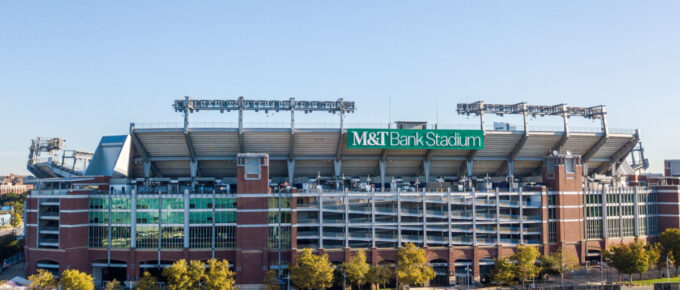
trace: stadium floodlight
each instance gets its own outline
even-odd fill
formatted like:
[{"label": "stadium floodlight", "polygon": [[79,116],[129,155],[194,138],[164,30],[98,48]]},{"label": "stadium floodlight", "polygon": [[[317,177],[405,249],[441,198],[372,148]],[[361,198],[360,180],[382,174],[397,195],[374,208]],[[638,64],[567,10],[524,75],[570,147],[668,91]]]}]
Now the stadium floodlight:
[{"label": "stadium floodlight", "polygon": [[494,114],[501,116],[505,114],[528,114],[532,116],[551,116],[560,115],[568,117],[573,116],[581,117],[589,119],[602,119],[606,114],[605,105],[589,107],[569,107],[565,104],[551,105],[527,105],[525,102],[516,104],[487,104],[481,101],[472,103],[461,103],[457,104],[457,113],[461,115],[479,115],[487,113]]},{"label": "stadium floodlight", "polygon": [[291,111],[291,123],[294,124],[294,111],[301,111],[305,113],[320,112],[339,113],[341,128],[343,123],[343,117],[345,113],[353,113],[356,109],[354,101],[344,101],[343,97],[335,101],[301,101],[291,98],[288,100],[246,100],[242,96],[237,99],[191,99],[187,96],[184,100],[174,100],[173,107],[175,111],[184,113],[185,121],[185,129],[188,125],[188,114],[203,110],[208,111],[220,111],[220,113],[229,112],[233,110],[239,112],[239,128],[242,128],[243,118],[243,111],[263,111],[267,113],[271,111],[277,112],[282,111]]}]

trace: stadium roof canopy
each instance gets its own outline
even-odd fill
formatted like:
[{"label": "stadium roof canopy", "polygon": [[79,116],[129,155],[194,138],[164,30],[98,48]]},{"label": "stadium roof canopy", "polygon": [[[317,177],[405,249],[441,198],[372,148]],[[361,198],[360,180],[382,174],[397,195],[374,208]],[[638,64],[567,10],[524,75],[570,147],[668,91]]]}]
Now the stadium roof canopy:
[{"label": "stadium roof canopy", "polygon": [[[236,176],[235,160],[238,153],[268,153],[270,157],[270,177],[287,177],[291,163],[295,177],[333,176],[342,174],[348,177],[374,176],[379,174],[379,161],[386,161],[385,176],[423,176],[423,162],[430,160],[430,176],[460,176],[465,174],[467,160],[474,160],[472,176],[503,176],[507,173],[508,161],[513,160],[514,175],[520,177],[538,174],[543,158],[555,150],[562,154],[569,153],[582,156],[590,174],[610,170],[612,162],[622,162],[639,140],[639,131],[609,129],[606,134],[597,129],[571,129],[569,133],[555,129],[533,129],[528,135],[522,130],[485,131],[485,148],[474,152],[467,150],[432,150],[354,149],[347,148],[347,129],[333,128],[320,128],[328,125],[320,125],[315,128],[294,128],[259,124],[256,128],[245,126],[241,129],[228,125],[193,125],[186,128],[182,124],[154,125],[132,124],[130,132],[133,141],[131,177],[144,177],[144,161],[149,161],[154,172],[151,176],[176,177],[191,176],[191,162],[196,161],[198,176],[219,178]],[[443,126],[439,129],[472,129]],[[349,128],[377,126],[355,126],[345,124]],[[336,171],[338,165],[341,172]]]}]

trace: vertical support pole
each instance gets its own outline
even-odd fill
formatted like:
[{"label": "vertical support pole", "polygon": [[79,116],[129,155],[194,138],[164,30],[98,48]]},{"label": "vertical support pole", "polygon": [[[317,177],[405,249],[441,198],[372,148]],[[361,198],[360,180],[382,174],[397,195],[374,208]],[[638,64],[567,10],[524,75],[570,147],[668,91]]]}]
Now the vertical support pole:
[{"label": "vertical support pole", "polygon": [[108,227],[107,258],[107,264],[109,264],[110,266],[111,260],[111,251],[112,231],[111,225],[112,223],[112,199],[111,192],[109,189],[108,196]]},{"label": "vertical support pole", "polygon": [[371,222],[372,242],[372,247],[376,247],[376,223],[375,218],[376,214],[375,207],[375,191],[370,191],[371,197]]},{"label": "vertical support pole", "polygon": [[523,212],[523,192],[521,186],[518,191],[519,200],[518,205],[519,203],[519,218],[520,238],[520,244],[524,244],[524,226],[523,228],[525,218]]},{"label": "vertical support pole", "polygon": [[340,177],[341,175],[342,165],[342,161],[340,160],[334,160],[334,174],[336,177]]},{"label": "vertical support pole", "polygon": [[430,168],[431,162],[430,160],[426,160],[424,161],[423,162],[423,166],[425,178],[425,181],[426,183],[429,182],[430,176]]},{"label": "vertical support pole", "polygon": [[640,219],[639,214],[639,207],[638,209],[639,203],[638,190],[638,186],[634,186],[636,187],[633,187],[634,199],[634,229],[634,233],[635,237],[639,237],[640,236],[639,225],[640,225],[639,220]]},{"label": "vertical support pole", "polygon": [[319,248],[322,249],[323,247],[323,193],[318,190],[317,189],[319,208]]},{"label": "vertical support pole", "polygon": [[344,210],[345,214],[345,227],[344,240],[344,244],[345,248],[349,248],[349,202],[350,204],[349,196],[349,192],[348,190],[344,190],[345,208]]},{"label": "vertical support pole", "polygon": [[385,171],[386,171],[385,167],[386,163],[384,160],[380,160],[379,162],[379,166],[381,182],[381,191],[384,192],[385,192]]},{"label": "vertical support pole", "polygon": [[189,204],[190,202],[190,198],[189,191],[184,190],[183,194],[184,206],[184,241],[183,241],[185,250],[190,248],[190,245],[189,238],[190,236],[190,212],[189,214],[190,208]]},{"label": "vertical support pole", "polygon": [[130,231],[131,235],[131,242],[130,246],[132,249],[136,248],[136,224],[137,202],[137,185],[135,185],[131,191],[131,221],[130,219],[131,227]]},{"label": "vertical support pole", "polygon": [[472,159],[467,159],[466,162],[467,169],[466,172],[467,177],[471,177],[473,174],[474,164],[473,166],[474,160]]},{"label": "vertical support pole", "polygon": [[500,194],[500,190],[497,186],[495,190],[495,194],[496,200],[495,199],[496,207],[496,244],[499,245],[501,244],[501,238],[500,233],[501,235],[500,216],[500,198],[499,200]]},{"label": "vertical support pole", "polygon": [[144,176],[147,181],[150,177],[151,166],[151,162],[149,161],[144,161],[143,167],[144,169]]},{"label": "vertical support pole", "polygon": [[423,236],[422,234],[423,240],[423,245],[426,247],[428,245],[427,238],[427,215],[426,196],[426,192],[424,188],[421,195],[422,201],[422,223]]},{"label": "vertical support pole", "polygon": [[472,198],[473,221],[472,225],[473,231],[473,246],[477,246],[477,229],[476,202],[476,193],[474,188],[473,188],[470,193],[470,194]]},{"label": "vertical support pole", "polygon": [[294,182],[295,161],[296,160],[288,160],[287,162],[288,176],[289,182],[291,185],[292,186]]},{"label": "vertical support pole", "polygon": [[513,188],[514,180],[514,160],[511,159],[507,161],[508,172],[508,176],[507,176],[511,190]]},{"label": "vertical support pole", "polygon": [[185,96],[185,100],[184,104],[185,108],[184,109],[184,127],[185,133],[188,128],[189,124],[189,116],[190,108],[189,104],[190,102],[190,98],[189,96]]},{"label": "vertical support pole", "polygon": [[397,221],[398,239],[398,243],[397,247],[401,247],[402,245],[402,225],[401,221],[402,213],[401,207],[402,209],[401,198],[401,190],[397,188],[397,217],[398,223]]},{"label": "vertical support pole", "polygon": [[608,227],[607,214],[608,216],[607,209],[607,202],[608,204],[607,197],[608,197],[606,188],[607,187],[603,186],[601,191],[602,201],[602,219],[603,217],[602,224],[602,232],[603,230],[602,236],[604,239],[608,238]]},{"label": "vertical support pole", "polygon": [[157,254],[157,264],[160,268],[161,258],[162,236],[162,201],[161,190],[159,189],[157,193],[158,201],[158,233]]},{"label": "vertical support pole", "polygon": [[239,114],[238,127],[239,125],[239,134],[243,134],[243,120],[244,106],[245,106],[244,102],[244,98],[242,96],[238,98]]},{"label": "vertical support pole", "polygon": [[447,217],[448,243],[449,247],[453,246],[452,233],[452,227],[451,222],[452,224],[452,217],[451,196],[452,194],[450,186],[448,189],[447,198],[447,210],[448,214]]},{"label": "vertical support pole", "polygon": [[216,198],[214,193],[213,192],[212,199],[212,223],[211,250],[211,256],[214,260],[215,258],[216,238]]}]

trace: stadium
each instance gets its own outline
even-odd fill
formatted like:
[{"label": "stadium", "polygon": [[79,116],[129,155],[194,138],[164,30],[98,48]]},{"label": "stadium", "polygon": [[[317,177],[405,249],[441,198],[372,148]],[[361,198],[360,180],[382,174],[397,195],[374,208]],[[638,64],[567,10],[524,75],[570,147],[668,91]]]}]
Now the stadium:
[{"label": "stadium", "polygon": [[[607,245],[637,238],[652,239],[667,227],[680,227],[679,179],[671,177],[649,177],[637,173],[648,164],[642,155],[640,130],[609,129],[605,107],[536,106],[523,103],[507,105],[480,102],[457,104],[457,114],[479,118],[477,126],[459,126],[410,121],[368,126],[345,124],[346,115],[357,110],[353,101],[246,100],[195,100],[187,97],[173,102],[173,109],[184,114],[184,122],[178,125],[131,124],[128,134],[102,137],[94,153],[63,149],[63,139],[36,138],[32,145],[27,169],[39,178],[26,203],[26,275],[32,274],[42,267],[57,274],[69,268],[92,273],[97,283],[115,279],[133,284],[145,270],[159,277],[161,270],[179,259],[227,259],[236,273],[236,283],[242,288],[258,288],[267,270],[276,270],[284,286],[290,286],[287,277],[297,251],[307,247],[328,255],[333,263],[345,262],[358,248],[366,251],[370,264],[394,264],[397,249],[407,242],[426,249],[429,264],[435,268],[437,277],[429,285],[442,286],[473,281],[487,283],[496,258],[511,255],[518,244],[536,245],[543,254],[561,249],[576,256],[582,265],[598,264]],[[243,119],[244,111],[291,111],[290,126],[247,125]],[[193,125],[189,115],[203,111],[238,112],[238,123],[229,124]],[[296,127],[295,112],[338,114],[339,123]],[[522,115],[523,128],[497,123],[492,127],[485,123],[485,116]],[[531,117],[555,116],[564,119],[562,128],[546,128],[529,123]],[[570,128],[570,117],[600,120],[600,128]]]}]

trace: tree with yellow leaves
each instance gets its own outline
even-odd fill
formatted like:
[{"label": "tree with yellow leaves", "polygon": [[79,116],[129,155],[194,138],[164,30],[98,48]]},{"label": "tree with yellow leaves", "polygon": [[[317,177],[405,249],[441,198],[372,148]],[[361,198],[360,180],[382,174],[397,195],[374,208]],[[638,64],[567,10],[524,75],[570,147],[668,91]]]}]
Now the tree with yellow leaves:
[{"label": "tree with yellow leaves", "polygon": [[328,260],[328,255],[326,254],[320,256],[312,254],[311,249],[305,248],[296,257],[296,265],[290,269],[291,280],[296,287],[302,289],[311,289],[328,288],[332,286],[334,268]]},{"label": "tree with yellow leaves", "polygon": [[397,254],[397,277],[400,284],[407,285],[423,285],[435,277],[434,269],[426,264],[426,254],[425,250],[417,247],[412,243],[406,243],[405,247],[400,248]]}]

